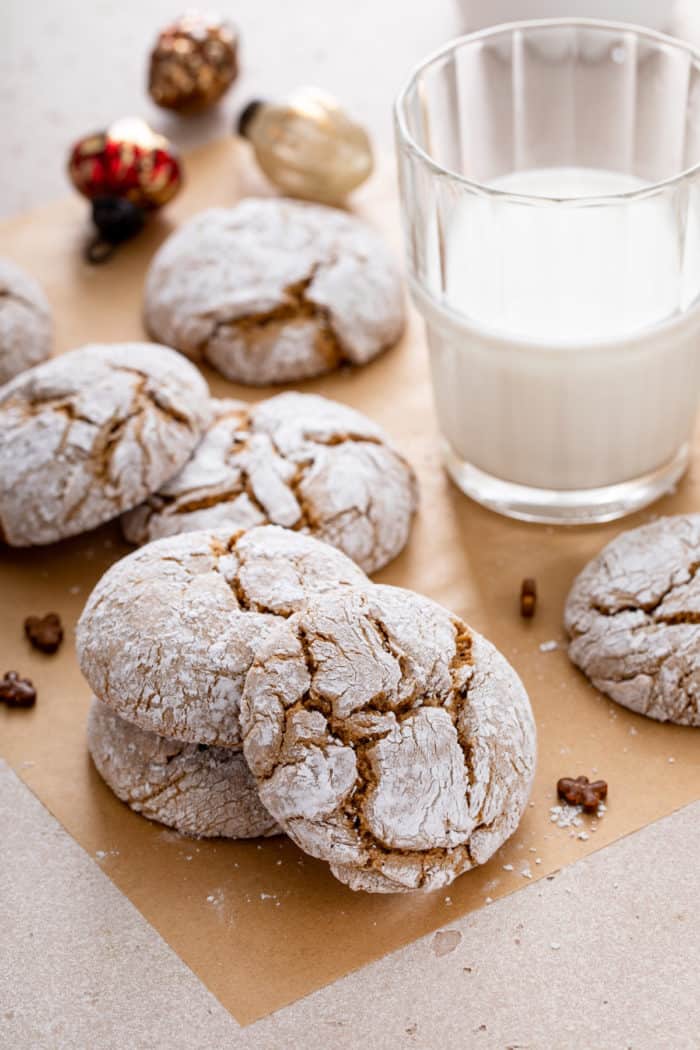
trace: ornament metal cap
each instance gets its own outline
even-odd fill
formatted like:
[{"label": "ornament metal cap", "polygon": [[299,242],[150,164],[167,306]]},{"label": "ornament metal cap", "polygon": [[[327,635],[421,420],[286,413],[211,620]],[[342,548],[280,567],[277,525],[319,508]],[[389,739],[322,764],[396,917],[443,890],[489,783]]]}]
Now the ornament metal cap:
[{"label": "ornament metal cap", "polygon": [[238,135],[242,137],[247,137],[247,130],[255,114],[259,109],[265,103],[265,99],[253,99],[245,106],[239,115],[236,122],[235,129]]}]

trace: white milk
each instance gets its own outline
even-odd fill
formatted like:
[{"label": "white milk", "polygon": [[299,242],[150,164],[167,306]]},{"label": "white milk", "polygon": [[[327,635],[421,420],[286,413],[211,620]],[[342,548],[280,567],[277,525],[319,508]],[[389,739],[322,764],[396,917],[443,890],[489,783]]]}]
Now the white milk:
[{"label": "white milk", "polygon": [[[425,303],[438,416],[452,456],[502,480],[544,489],[575,490],[608,486],[650,473],[673,459],[690,435],[697,401],[700,311],[681,313],[696,297],[700,288],[699,267],[681,267],[683,249],[668,193],[613,206],[505,204],[497,198],[475,197],[458,204],[445,223],[444,280],[452,314]],[[645,184],[632,176],[590,169],[561,168],[524,171],[494,181],[492,188],[536,196],[606,196],[639,190]]]}]

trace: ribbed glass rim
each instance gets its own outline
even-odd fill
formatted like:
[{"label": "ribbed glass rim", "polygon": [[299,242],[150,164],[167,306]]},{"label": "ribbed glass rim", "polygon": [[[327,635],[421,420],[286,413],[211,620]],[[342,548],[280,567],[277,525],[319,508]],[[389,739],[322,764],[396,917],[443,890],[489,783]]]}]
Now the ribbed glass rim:
[{"label": "ribbed glass rim", "polygon": [[700,49],[683,40],[636,24],[594,19],[574,18],[523,20],[500,24],[455,38],[423,59],[412,71],[394,103],[394,120],[401,146],[406,148],[424,163],[437,176],[450,178],[478,195],[539,207],[563,205],[577,207],[613,205],[646,198],[661,190],[678,185],[700,174],[700,162],[666,179],[650,183],[641,188],[610,195],[548,197],[502,190],[463,175],[436,162],[415,140],[408,129],[406,115],[408,95],[416,89],[420,77],[431,65],[465,45],[500,36],[511,35],[517,30],[571,28],[586,28],[626,34],[672,48],[685,54],[700,67]]}]

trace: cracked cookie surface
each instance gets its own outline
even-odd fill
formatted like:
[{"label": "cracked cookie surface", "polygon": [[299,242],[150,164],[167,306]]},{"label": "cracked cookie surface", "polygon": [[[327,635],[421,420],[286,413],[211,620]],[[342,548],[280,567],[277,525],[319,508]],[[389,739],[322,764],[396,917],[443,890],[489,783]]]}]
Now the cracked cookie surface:
[{"label": "cracked cookie surface", "polygon": [[145,503],[122,518],[125,537],[136,544],[191,530],[228,526],[248,527],[269,522],[310,534],[341,549],[367,572],[374,572],[392,560],[406,544],[417,503],[417,483],[411,466],[390,444],[382,429],[362,414],[345,405],[314,395],[289,392],[252,405],[226,400],[212,402],[212,424],[185,467]]},{"label": "cracked cookie surface", "polygon": [[145,290],[145,321],[153,336],[199,361],[205,361],[229,379],[254,385],[294,381],[326,373],[343,363],[363,365],[397,341],[404,327],[404,302],[399,272],[379,236],[362,222],[341,210],[277,198],[261,199],[250,198],[231,209],[211,209],[196,216],[171,235],[157,253],[148,272]]},{"label": "cracked cookie surface", "polygon": [[153,542],[125,557],[108,570],[91,593],[77,627],[76,643],[80,667],[96,696],[131,722],[160,735],[184,741],[231,747],[240,746],[239,704],[245,676],[253,660],[256,648],[270,629],[302,607],[312,594],[348,586],[371,586],[366,576],[352,561],[329,545],[280,527],[264,526],[246,531],[229,529],[188,533]]},{"label": "cracked cookie surface", "polygon": [[0,387],[23,371],[39,364],[50,356],[52,341],[52,324],[50,306],[43,291],[36,280],[8,259],[0,258]]},{"label": "cracked cookie surface", "polygon": [[601,692],[634,711],[660,721],[700,727],[700,514],[663,518],[653,523],[621,534],[587,565],[574,582],[566,603],[565,626],[570,639],[568,651],[571,659]]},{"label": "cracked cookie surface", "polygon": [[126,721],[105,705],[94,699],[89,714],[87,728],[88,748],[99,773],[111,790],[133,810],[152,820],[158,821],[186,835],[201,837],[250,838],[277,834],[281,830],[259,800],[256,784],[240,751],[178,742],[141,729]]},{"label": "cracked cookie surface", "polygon": [[329,862],[334,875],[354,889],[381,892],[431,890],[446,886],[471,867],[485,862],[517,826],[527,802],[535,764],[535,729],[528,697],[514,670],[494,647],[455,616],[428,599],[402,589],[375,585],[364,591],[350,590],[316,599],[263,640],[246,680],[241,709],[245,757],[258,782],[262,802],[302,850]]},{"label": "cracked cookie surface", "polygon": [[197,369],[174,351],[154,344],[133,343],[83,347],[22,373],[0,389],[0,538],[15,546],[47,544],[93,528],[135,506],[181,468],[200,439],[209,418],[209,389]]}]

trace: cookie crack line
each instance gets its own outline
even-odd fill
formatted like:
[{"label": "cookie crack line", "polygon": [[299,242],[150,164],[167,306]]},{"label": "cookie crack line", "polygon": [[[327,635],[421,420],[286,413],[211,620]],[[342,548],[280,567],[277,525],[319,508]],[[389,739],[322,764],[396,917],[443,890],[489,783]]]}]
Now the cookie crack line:
[{"label": "cookie crack line", "polygon": [[18,409],[27,419],[42,414],[46,408],[63,415],[71,422],[82,422],[91,426],[98,426],[95,420],[78,412],[72,400],[73,394],[53,395],[45,397],[35,396],[28,400],[14,392],[6,401],[1,402],[3,409]]},{"label": "cookie crack line", "polygon": [[[646,603],[637,602],[611,609],[607,607],[601,602],[591,601],[589,608],[601,615],[609,618],[613,618],[624,612],[643,612],[651,618],[655,612],[674,591],[681,587],[687,587],[695,578],[700,567],[700,560],[692,563],[688,568],[688,579],[681,582],[672,581],[659,597],[652,602]],[[686,613],[671,614],[673,616],[687,616],[694,617],[698,615],[698,619],[691,619],[685,622],[696,623],[700,621],[700,615],[690,611]],[[656,622],[665,623],[684,622],[680,620],[668,619],[662,616]],[[585,631],[578,631],[577,636],[586,633]]]},{"label": "cookie crack line", "polygon": [[[308,276],[283,288],[284,301],[267,311],[242,315],[236,318],[224,319],[211,318],[212,322],[209,333],[196,345],[195,352],[203,361],[212,364],[210,356],[210,344],[215,341],[222,332],[233,334],[269,328],[291,322],[313,320],[317,322],[318,328],[314,341],[315,347],[326,361],[330,370],[349,360],[347,353],[333,327],[330,311],[316,303],[308,297],[307,292],[324,263],[317,263],[312,267]],[[208,314],[202,314],[200,320],[208,320]]]},{"label": "cookie crack line", "polygon": [[[438,847],[422,850],[388,847],[377,838],[363,817],[363,803],[368,793],[377,786],[368,751],[392,732],[393,727],[357,735],[347,726],[347,720],[333,715],[331,702],[314,691],[313,678],[318,668],[312,650],[312,642],[324,639],[317,631],[311,634],[299,623],[295,632],[311,679],[310,686],[296,702],[284,711],[284,731],[279,751],[283,750],[289,717],[298,711],[316,711],[326,719],[330,737],[316,736],[294,741],[305,749],[317,748],[322,751],[330,745],[340,744],[353,750],[357,764],[357,773],[354,784],[338,812],[347,828],[358,840],[366,855],[365,863],[352,866],[359,870],[374,870],[391,879],[383,870],[383,860],[399,857],[417,862],[422,870],[416,888],[421,888],[429,878],[431,861],[442,861],[445,857],[463,859],[471,869],[475,864],[469,840],[454,846]],[[454,678],[455,671],[466,662],[471,664],[471,637],[460,625],[453,621],[455,633],[455,653],[451,665],[453,677],[451,703],[446,703],[438,697],[425,698],[418,704],[419,686],[407,697],[396,703],[378,693],[352,714],[393,714],[399,724],[423,708],[436,707],[446,710],[456,730],[458,742],[464,758],[470,788],[475,784],[471,758],[471,747],[458,728],[459,711],[454,701],[454,693],[459,694],[463,707],[467,702],[468,687],[457,687]],[[379,616],[373,615],[367,619],[379,636],[383,648],[399,662],[405,656],[390,641],[389,632]],[[267,776],[259,778],[261,785],[270,780],[279,766],[276,761]],[[480,822],[478,813],[471,834],[490,825]],[[303,762],[301,758],[294,761],[285,759],[285,765],[297,765]],[[254,666],[261,666],[260,661],[255,661]]]},{"label": "cookie crack line", "polygon": [[[238,550],[238,543],[246,534],[250,530],[242,529],[232,535],[225,546],[218,540],[212,540],[210,548],[215,564],[215,569],[223,578],[230,588],[238,605],[242,610],[275,616],[285,619],[289,618],[293,613],[293,609],[283,610],[271,608],[251,599],[240,580],[240,571],[245,565],[245,561]],[[219,564],[220,558],[235,553],[239,560],[239,567],[234,577],[230,578],[222,573]]]},{"label": "cookie crack line", "polygon": [[153,378],[149,373],[135,368],[122,365],[110,365],[113,371],[133,376],[142,381],[142,385],[139,389],[142,396],[155,411],[168,419],[184,426],[189,430],[193,429],[193,419],[184,413],[178,411],[176,407],[169,403],[164,404],[160,398],[158,388],[153,386]]},{"label": "cookie crack line", "polygon": [[37,313],[38,309],[37,304],[32,302],[24,296],[16,292],[6,288],[0,288],[0,300],[8,300],[21,306],[33,313]]},{"label": "cookie crack line", "polygon": [[[133,438],[141,453],[141,484],[144,489],[148,488],[147,474],[151,461],[150,453],[142,438],[142,426],[148,405],[160,412],[161,408],[150,395],[148,388],[149,377],[133,369],[120,368],[115,369],[135,376],[137,380],[134,385],[130,407],[123,416],[113,416],[98,428],[86,463],[91,471],[94,480],[103,482],[102,491],[105,498],[119,507],[121,496],[118,484],[112,493],[106,483],[117,481],[112,476],[113,463],[123,438],[130,424],[134,422]],[[83,494],[65,513],[66,522],[73,520],[92,495],[89,485]],[[69,442],[70,423],[60,443],[63,449]],[[166,414],[167,419],[178,421],[176,417]]]},{"label": "cookie crack line", "polygon": [[700,611],[687,611],[662,615],[655,618],[654,623],[669,626],[696,625],[700,624]]}]

